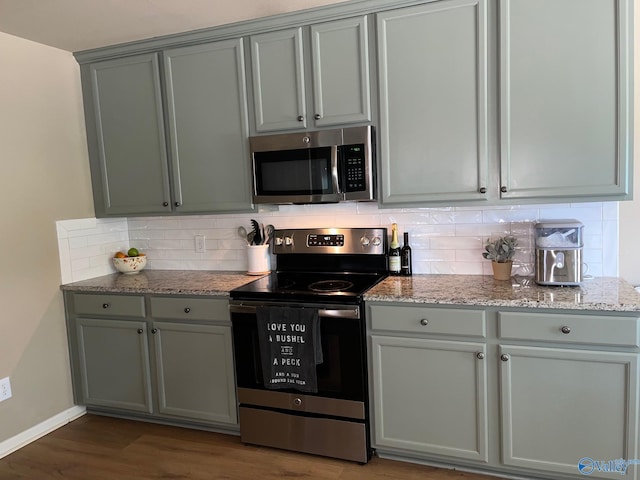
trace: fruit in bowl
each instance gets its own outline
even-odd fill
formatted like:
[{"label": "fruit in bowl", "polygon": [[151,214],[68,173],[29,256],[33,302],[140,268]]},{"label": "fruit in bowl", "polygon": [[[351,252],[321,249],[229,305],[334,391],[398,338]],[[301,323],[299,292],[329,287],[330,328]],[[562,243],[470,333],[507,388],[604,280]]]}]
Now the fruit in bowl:
[{"label": "fruit in bowl", "polygon": [[146,255],[131,247],[126,254],[122,252],[117,252],[112,259],[115,269],[124,274],[136,274],[143,270],[146,265]]}]

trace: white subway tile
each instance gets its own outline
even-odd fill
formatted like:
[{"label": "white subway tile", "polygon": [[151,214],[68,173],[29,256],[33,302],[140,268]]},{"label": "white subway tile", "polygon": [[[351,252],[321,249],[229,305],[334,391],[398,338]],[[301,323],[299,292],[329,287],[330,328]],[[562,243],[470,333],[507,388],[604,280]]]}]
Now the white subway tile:
[{"label": "white subway tile", "polygon": [[[412,208],[380,209],[375,202],[322,205],[306,205],[260,206],[259,211],[232,215],[203,215],[183,217],[138,217],[127,219],[81,219],[56,222],[62,278],[68,282],[113,272],[110,258],[116,250],[126,250],[130,244],[148,253],[148,269],[195,269],[243,271],[247,268],[245,242],[236,235],[240,224],[251,230],[250,219],[280,228],[337,227],[384,227],[390,229],[391,223],[398,223],[400,234],[408,230],[414,255],[414,273],[491,274],[491,264],[481,257],[485,240],[493,235],[513,234],[517,236],[520,244],[515,258],[514,274],[533,275],[532,223],[540,219],[576,218],[584,223],[585,257],[589,262],[590,275],[617,275],[618,235],[618,202],[544,205],[502,205],[483,208],[475,207]],[[206,236],[206,252],[195,253],[194,238],[196,234]],[[276,259],[272,256],[273,268]]]}]

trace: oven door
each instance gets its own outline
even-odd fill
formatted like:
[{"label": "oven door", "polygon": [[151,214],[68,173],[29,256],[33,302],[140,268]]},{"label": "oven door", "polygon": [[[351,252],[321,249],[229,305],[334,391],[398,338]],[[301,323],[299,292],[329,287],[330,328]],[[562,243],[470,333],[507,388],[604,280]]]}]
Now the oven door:
[{"label": "oven door", "polygon": [[[316,366],[318,393],[304,393],[308,397],[320,397],[364,403],[366,399],[366,370],[364,321],[361,317],[360,309],[358,305],[344,306],[332,305],[328,306],[304,304],[305,307],[318,308],[320,320],[321,343],[323,355],[323,362]],[[233,340],[238,391],[245,391],[245,395],[258,392],[269,393],[287,393],[300,396],[296,389],[267,390],[264,385],[257,326],[256,307],[269,305],[288,306],[281,303],[240,302],[232,301],[230,307],[233,332]]]}]

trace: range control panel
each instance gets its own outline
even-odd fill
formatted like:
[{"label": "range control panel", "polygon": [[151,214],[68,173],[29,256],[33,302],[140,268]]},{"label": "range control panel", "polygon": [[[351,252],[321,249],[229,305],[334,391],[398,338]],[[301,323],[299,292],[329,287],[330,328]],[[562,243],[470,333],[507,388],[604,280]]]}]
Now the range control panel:
[{"label": "range control panel", "polygon": [[351,254],[361,254],[384,255],[387,250],[387,232],[385,228],[329,228],[325,229],[297,229],[275,230],[273,238],[273,254],[287,254],[298,253],[307,254],[312,253]]},{"label": "range control panel", "polygon": [[308,246],[325,246],[340,247],[344,246],[344,235],[340,234],[319,235],[317,234],[309,234],[307,238],[308,238],[307,243]]}]

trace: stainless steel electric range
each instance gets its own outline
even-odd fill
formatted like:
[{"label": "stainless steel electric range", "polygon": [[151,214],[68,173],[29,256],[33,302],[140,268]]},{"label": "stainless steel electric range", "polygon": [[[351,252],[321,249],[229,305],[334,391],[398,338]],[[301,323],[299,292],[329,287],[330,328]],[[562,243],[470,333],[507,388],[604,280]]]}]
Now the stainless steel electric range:
[{"label": "stainless steel electric range", "polygon": [[[241,438],[243,442],[321,455],[366,463],[371,455],[365,328],[364,292],[387,276],[387,231],[383,228],[275,230],[272,241],[277,267],[275,272],[231,291],[230,306],[237,379]],[[314,321],[312,330],[299,320],[304,317],[305,321]],[[306,375],[312,377],[310,382],[300,379]]]}]

